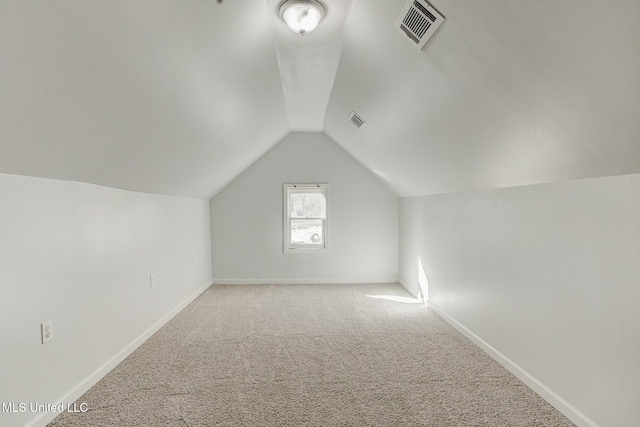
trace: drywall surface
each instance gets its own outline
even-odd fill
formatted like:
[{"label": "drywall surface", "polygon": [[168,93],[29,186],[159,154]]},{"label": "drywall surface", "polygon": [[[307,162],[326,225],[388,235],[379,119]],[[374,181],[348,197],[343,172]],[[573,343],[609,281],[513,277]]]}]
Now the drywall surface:
[{"label": "drywall surface", "polygon": [[[0,174],[0,401],[5,405],[0,413],[0,426],[21,426],[48,415],[40,411],[32,412],[29,405],[33,403],[54,405],[78,387],[185,300],[211,281],[209,201],[129,192],[79,183]],[[40,323],[53,320],[53,340],[41,345]],[[155,274],[155,286],[150,286],[150,274]],[[26,404],[25,411],[20,411],[20,403]],[[13,411],[9,410],[8,403],[14,403]]]},{"label": "drywall surface", "polygon": [[[214,282],[244,283],[340,282],[396,281],[398,273],[398,198],[385,186],[330,139],[321,133],[292,133],[211,199],[211,221],[213,268]],[[308,183],[329,182],[329,253],[283,253],[283,183]]]},{"label": "drywall surface", "polygon": [[586,416],[572,419],[579,424],[588,425],[590,421],[601,426],[640,426],[640,329],[640,174],[484,191],[400,199],[400,279],[411,288],[418,290],[420,274],[427,278],[429,301],[444,313],[549,389],[558,398]]}]

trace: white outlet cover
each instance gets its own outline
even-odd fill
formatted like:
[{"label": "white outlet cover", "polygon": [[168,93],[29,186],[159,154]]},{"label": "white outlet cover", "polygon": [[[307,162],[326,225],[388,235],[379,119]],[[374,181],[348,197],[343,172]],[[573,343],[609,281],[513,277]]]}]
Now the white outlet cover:
[{"label": "white outlet cover", "polygon": [[156,275],[152,274],[150,276],[150,287],[154,287],[155,283],[155,276]]},{"label": "white outlet cover", "polygon": [[49,341],[53,339],[53,324],[52,320],[49,320],[41,324],[41,332],[42,344],[44,344]]}]

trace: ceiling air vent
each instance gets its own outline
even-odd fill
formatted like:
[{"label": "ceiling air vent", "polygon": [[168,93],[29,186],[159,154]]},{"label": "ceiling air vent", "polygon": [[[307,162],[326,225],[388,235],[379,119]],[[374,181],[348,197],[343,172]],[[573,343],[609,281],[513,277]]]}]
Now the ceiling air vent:
[{"label": "ceiling air vent", "polygon": [[350,122],[357,128],[361,128],[362,126],[366,125],[366,122],[358,115],[354,112],[351,112],[351,114],[349,118]]},{"label": "ceiling air vent", "polygon": [[427,2],[423,0],[408,0],[402,9],[399,17],[396,22],[396,27],[412,41],[418,49],[422,49],[427,42],[434,34],[445,18]]}]

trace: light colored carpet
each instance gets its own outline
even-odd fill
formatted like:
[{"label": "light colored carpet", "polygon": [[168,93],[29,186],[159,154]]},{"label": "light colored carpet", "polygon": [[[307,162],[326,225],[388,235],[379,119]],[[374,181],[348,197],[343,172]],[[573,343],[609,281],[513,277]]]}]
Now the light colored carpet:
[{"label": "light colored carpet", "polygon": [[64,413],[52,422],[51,426],[354,426],[569,426],[573,424],[481,350],[423,305],[413,304],[410,295],[397,284],[377,285],[298,285],[214,286],[199,297],[76,402],[89,404],[87,413]]}]

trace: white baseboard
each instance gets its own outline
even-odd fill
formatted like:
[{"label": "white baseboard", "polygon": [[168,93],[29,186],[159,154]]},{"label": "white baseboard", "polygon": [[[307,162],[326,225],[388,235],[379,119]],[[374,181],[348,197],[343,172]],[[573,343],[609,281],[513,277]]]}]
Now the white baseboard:
[{"label": "white baseboard", "polygon": [[508,358],[443,311],[429,300],[427,306],[448,323],[465,336],[529,387],[576,425],[580,427],[599,427],[596,423],[576,408]]},{"label": "white baseboard", "polygon": [[399,278],[397,282],[415,298],[417,299],[421,299],[423,297],[421,297],[419,289],[415,289]]},{"label": "white baseboard", "polygon": [[398,278],[370,279],[289,279],[223,279],[213,279],[213,285],[244,285],[277,284],[347,284],[387,283],[398,283]]},{"label": "white baseboard", "polygon": [[[114,368],[170,320],[212,285],[212,281],[209,280],[173,309],[154,324],[115,356],[79,383],[55,403],[57,405],[62,404],[73,403],[78,399]],[[27,423],[24,427],[44,427],[60,414],[56,412],[44,412]]]}]

